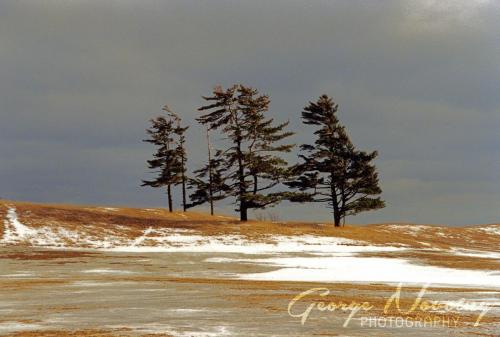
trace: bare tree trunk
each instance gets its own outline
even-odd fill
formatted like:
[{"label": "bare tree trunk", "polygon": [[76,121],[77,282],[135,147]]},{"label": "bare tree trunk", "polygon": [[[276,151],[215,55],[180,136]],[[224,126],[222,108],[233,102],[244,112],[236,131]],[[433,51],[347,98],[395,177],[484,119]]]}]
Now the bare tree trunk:
[{"label": "bare tree trunk", "polygon": [[185,159],[183,154],[181,159],[182,171],[181,175],[182,183],[182,192],[183,208],[183,212],[186,212],[187,206],[186,208],[187,203],[186,198],[186,186],[185,167]]},{"label": "bare tree trunk", "polygon": [[[243,160],[243,154],[241,149],[242,143],[242,138],[239,130],[238,129],[236,137],[236,147],[238,166],[239,193],[240,203],[240,208],[239,206],[240,214],[240,221],[244,222],[248,220],[247,211],[247,204],[245,198],[246,193],[244,165]],[[235,125],[239,128],[238,121],[235,116]]]},{"label": "bare tree trunk", "polygon": [[341,213],[339,208],[339,204],[337,199],[337,195],[335,189],[335,188],[332,184],[331,189],[331,195],[333,208],[334,226],[336,227],[340,227]]},{"label": "bare tree trunk", "polygon": [[238,172],[239,180],[239,187],[240,205],[239,210],[240,208],[240,221],[244,222],[248,220],[247,211],[247,206],[245,198],[246,191],[245,186],[245,182],[244,171],[242,155],[240,148],[240,144],[238,141],[238,160],[239,168]]},{"label": "bare tree trunk", "polygon": [[213,217],[214,214],[213,191],[213,184],[212,169],[211,146],[210,141],[209,130],[207,127],[206,134],[208,150],[208,161],[209,181],[209,194],[210,212]]},{"label": "bare tree trunk", "polygon": [[334,226],[336,227],[340,227],[341,217],[338,211],[334,211]]},{"label": "bare tree trunk", "polygon": [[171,186],[169,183],[167,186],[167,190],[168,202],[169,212],[173,212],[172,195]]},{"label": "bare tree trunk", "polygon": [[240,221],[244,221],[242,222],[248,221],[248,210],[244,202],[242,201],[240,204]]}]

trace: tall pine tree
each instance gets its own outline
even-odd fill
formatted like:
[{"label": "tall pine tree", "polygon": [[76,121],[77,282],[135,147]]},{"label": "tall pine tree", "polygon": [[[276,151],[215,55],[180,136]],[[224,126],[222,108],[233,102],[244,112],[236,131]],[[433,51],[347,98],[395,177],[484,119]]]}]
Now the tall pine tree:
[{"label": "tall pine tree", "polygon": [[219,87],[214,90],[212,96],[203,97],[209,104],[198,109],[203,112],[208,111],[197,119],[210,130],[219,130],[229,143],[228,148],[219,153],[222,160],[220,174],[224,184],[224,197],[235,196],[241,221],[248,220],[248,210],[255,208],[264,208],[280,202],[286,193],[277,191],[265,193],[268,190],[273,189],[287,177],[288,173],[287,162],[280,157],[280,153],[291,151],[294,145],[283,145],[279,142],[288,137],[294,133],[285,131],[288,123],[273,125],[273,119],[266,118],[265,114],[268,110],[270,101],[268,96],[262,95],[255,89],[241,85],[235,85],[225,90]]},{"label": "tall pine tree", "polygon": [[153,159],[147,161],[149,168],[153,170],[158,175],[152,180],[142,180],[142,186],[148,186],[156,188],[166,188],[168,201],[168,208],[171,213],[173,210],[173,197],[172,186],[182,184],[185,180],[185,155],[183,135],[187,128],[180,127],[180,119],[171,113],[167,106],[162,109],[169,113],[165,116],[159,116],[150,120],[152,126],[146,131],[150,138],[143,140],[154,145],[158,148],[153,156]]},{"label": "tall pine tree", "polygon": [[348,216],[364,211],[382,208],[386,205],[377,195],[381,194],[378,177],[375,167],[371,162],[377,155],[376,151],[369,153],[356,150],[347,133],[345,127],[341,125],[336,115],[338,107],[327,95],[322,95],[316,103],[310,102],[302,113],[303,124],[317,126],[315,133],[316,137],[314,145],[305,144],[301,146],[302,153],[299,157],[303,160],[294,169],[296,176],[294,180],[288,182],[287,185],[302,192],[297,194],[292,194],[291,201],[327,203],[332,209],[335,226],[340,226],[341,220]]},{"label": "tall pine tree", "polygon": [[221,154],[221,150],[217,151],[213,157],[212,156],[209,148],[209,158],[207,164],[194,172],[195,176],[189,180],[189,188],[194,190],[190,196],[191,203],[188,204],[188,208],[194,207],[208,202],[210,205],[210,211],[211,215],[214,215],[214,203],[227,197],[230,190],[229,186],[226,185],[223,175],[225,170],[224,167],[224,160]]},{"label": "tall pine tree", "polygon": [[185,133],[189,127],[182,127],[181,125],[182,121],[178,114],[174,113],[166,104],[163,109],[163,110],[169,113],[169,116],[173,119],[175,123],[175,127],[172,132],[177,136],[176,143],[176,147],[178,159],[180,162],[180,181],[182,189],[182,203],[184,213],[187,209],[186,186],[187,183],[186,166],[187,157],[185,145],[186,140]]}]

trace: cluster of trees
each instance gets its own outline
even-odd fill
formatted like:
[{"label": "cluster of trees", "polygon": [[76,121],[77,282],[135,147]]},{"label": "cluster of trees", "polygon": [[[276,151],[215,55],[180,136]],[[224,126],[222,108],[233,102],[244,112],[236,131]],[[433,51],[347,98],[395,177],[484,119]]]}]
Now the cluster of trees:
[{"label": "cluster of trees", "polygon": [[[154,144],[157,148],[153,158],[148,161],[148,166],[157,174],[154,180],[143,180],[143,186],[160,187],[167,189],[169,211],[172,211],[172,185],[182,185],[182,204],[184,210],[209,202],[212,216],[215,202],[228,198],[233,198],[242,221],[248,220],[248,211],[273,206],[284,200],[303,203],[324,203],[331,208],[335,226],[339,226],[345,217],[364,211],[385,207],[380,197],[381,191],[375,166],[371,163],[378,153],[359,151],[354,147],[344,127],[340,123],[336,115],[338,107],[328,95],[323,95],[315,102],[310,102],[302,111],[302,123],[314,127],[315,144],[304,144],[300,146],[299,162],[291,166],[281,155],[291,152],[296,146],[285,141],[295,133],[287,130],[289,122],[277,123],[267,115],[271,99],[254,88],[238,84],[225,89],[219,86],[215,88],[210,96],[202,96],[207,103],[198,109],[201,114],[196,120],[206,128],[207,160],[204,166],[194,171],[192,177],[187,177],[186,164],[185,133],[189,127],[183,126],[179,116],[164,106],[165,115],[154,118],[147,132],[150,137],[144,141]],[[209,138],[213,133],[226,141],[217,148],[213,148]],[[192,192],[186,196],[186,189]]]}]

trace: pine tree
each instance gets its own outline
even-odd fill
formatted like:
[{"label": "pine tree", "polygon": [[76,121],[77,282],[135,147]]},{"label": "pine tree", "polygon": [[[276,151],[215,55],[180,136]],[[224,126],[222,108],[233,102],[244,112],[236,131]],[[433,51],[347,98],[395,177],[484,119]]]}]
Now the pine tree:
[{"label": "pine tree", "polygon": [[[150,138],[143,140],[154,145],[158,148],[153,156],[153,159],[147,161],[149,168],[158,174],[154,180],[142,180],[142,186],[148,186],[156,188],[166,187],[168,200],[168,208],[171,213],[173,210],[173,204],[172,185],[182,184],[185,170],[184,166],[185,160],[185,153],[183,145],[183,141],[177,140],[173,137],[177,135],[182,135],[187,128],[181,128],[179,120],[169,113],[167,116],[159,116],[150,120],[152,126],[146,131]],[[163,110],[169,112],[169,108],[165,106]]]},{"label": "pine tree", "polygon": [[196,119],[210,130],[218,130],[225,136],[229,143],[229,147],[220,153],[222,161],[220,170],[221,178],[224,182],[224,197],[234,196],[238,205],[237,209],[240,213],[240,219],[245,222],[248,218],[248,210],[254,208],[264,208],[280,202],[284,197],[284,192],[263,193],[264,191],[275,188],[285,178],[288,171],[286,162],[276,154],[290,151],[294,145],[275,145],[293,133],[283,131],[288,126],[288,122],[273,127],[273,119],[266,118],[264,113],[268,111],[270,101],[268,96],[262,95],[255,89],[241,85],[235,85],[224,91],[221,87],[216,88],[211,97],[202,97],[210,104],[200,107],[199,111],[209,111]]},{"label": "pine tree", "polygon": [[214,214],[214,174],[213,172],[214,168],[214,164],[212,161],[212,147],[210,139],[210,132],[208,128],[207,127],[206,132],[207,149],[208,161],[208,167],[207,165],[208,173],[208,184],[209,182],[208,191],[208,200],[210,204],[210,213],[212,217]]},{"label": "pine tree", "polygon": [[227,197],[230,190],[229,186],[227,186],[223,177],[224,171],[224,160],[221,155],[221,151],[220,150],[215,153],[213,159],[211,154],[209,155],[209,159],[206,165],[198,170],[194,171],[195,177],[189,180],[189,189],[195,189],[193,193],[189,196],[191,201],[188,205],[188,208],[194,207],[208,202],[210,205],[210,209],[211,215],[214,215],[214,203]]},{"label": "pine tree", "polygon": [[185,144],[186,140],[185,133],[189,127],[182,127],[181,124],[182,121],[178,114],[174,113],[166,104],[163,109],[163,110],[168,112],[170,117],[175,121],[175,127],[172,132],[177,136],[176,143],[176,147],[178,159],[180,162],[180,178],[182,190],[182,203],[184,213],[187,209],[186,186],[187,181],[186,170],[186,157],[187,159]]},{"label": "pine tree", "polygon": [[290,201],[327,203],[332,208],[335,226],[340,226],[341,220],[350,215],[354,215],[360,212],[385,207],[385,203],[377,196],[382,192],[379,186],[378,175],[372,161],[377,155],[376,151],[369,153],[356,150],[347,133],[345,127],[341,125],[336,115],[338,107],[327,95],[322,95],[316,103],[310,102],[302,113],[303,124],[319,127],[314,133],[316,137],[314,145],[305,144],[301,146],[301,156],[302,162],[294,167],[296,178],[286,184],[292,188],[296,188],[302,192],[291,196]]},{"label": "pine tree", "polygon": [[247,195],[246,206],[249,208],[263,208],[275,204],[283,199],[284,192],[263,194],[259,192],[274,188],[279,184],[288,176],[289,172],[288,163],[275,153],[286,153],[291,151],[295,145],[291,144],[280,144],[279,142],[284,139],[293,135],[293,132],[288,132],[284,131],[289,124],[288,122],[273,126],[274,121],[272,118],[266,119],[264,115],[268,108],[270,102],[268,96],[258,96],[258,90],[240,85],[238,99],[239,107],[248,120],[248,124],[247,137],[249,142],[245,156],[245,162],[247,163],[248,175],[251,180],[251,188]]}]

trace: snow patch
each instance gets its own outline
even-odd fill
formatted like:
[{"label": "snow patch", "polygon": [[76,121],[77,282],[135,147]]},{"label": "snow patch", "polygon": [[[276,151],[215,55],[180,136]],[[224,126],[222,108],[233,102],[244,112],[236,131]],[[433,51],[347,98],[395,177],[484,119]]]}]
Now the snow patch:
[{"label": "snow patch", "polygon": [[392,225],[385,225],[384,227],[387,229],[405,232],[406,233],[410,235],[415,236],[419,235],[422,232],[434,227],[423,225],[416,225],[398,224],[394,224]]},{"label": "snow patch", "polygon": [[73,281],[70,286],[73,287],[109,287],[113,286],[114,287],[120,285],[126,285],[133,284],[133,282],[123,281],[102,282],[90,281]]},{"label": "snow patch", "polygon": [[482,258],[500,259],[500,252],[496,252],[484,251],[465,249],[459,248],[451,248],[450,251],[452,254],[460,256],[466,256]]},{"label": "snow patch", "polygon": [[500,306],[500,302],[496,301],[478,300],[470,300],[462,299],[457,301],[444,301],[439,303],[446,305],[450,310],[459,311],[487,311],[492,308]]},{"label": "snow patch", "polygon": [[135,272],[124,270],[105,269],[88,269],[90,270],[85,270],[81,272],[83,273],[87,273],[106,274],[134,274]]},{"label": "snow patch", "polygon": [[4,332],[8,333],[12,332],[21,331],[35,330],[40,328],[42,326],[35,324],[31,324],[23,323],[15,321],[10,321],[12,322],[6,321],[8,322],[0,322],[0,332]]},{"label": "snow patch", "polygon": [[500,288],[500,276],[498,272],[474,270],[465,270],[431,266],[419,265],[412,263],[408,260],[395,258],[383,258],[333,256],[335,257],[280,257],[256,260],[255,262],[263,265],[279,267],[279,269],[270,272],[247,274],[240,274],[238,278],[253,280],[292,281],[329,282],[374,282],[387,283],[430,284],[434,286],[445,285]]},{"label": "snow patch", "polygon": [[[18,218],[15,207],[10,207],[7,212],[7,215],[4,221],[4,234],[0,242],[0,244],[9,245],[22,243],[37,247],[64,248],[76,248],[80,247],[97,248],[110,248],[118,244],[129,243],[129,240],[121,237],[110,231],[108,236],[101,238],[91,234],[69,230],[62,227],[51,227],[47,226],[36,228],[29,227],[21,223]],[[84,228],[88,229],[85,225]]]},{"label": "snow patch", "polygon": [[101,209],[106,211],[115,212],[120,210],[118,208],[108,207],[103,207]]},{"label": "snow patch", "polygon": [[5,243],[16,243],[25,241],[31,236],[35,235],[36,233],[34,230],[26,226],[19,222],[15,208],[8,208],[6,219],[4,221],[4,233],[2,241]]},{"label": "snow patch", "polygon": [[500,237],[500,226],[498,225],[492,225],[488,226],[485,226],[477,229],[480,231],[490,234],[495,235],[499,235]]},{"label": "snow patch", "polygon": [[0,275],[0,277],[11,278],[28,278],[35,277],[36,275],[32,273],[17,273],[15,274],[6,274]]},{"label": "snow patch", "polygon": [[130,246],[116,246],[107,250],[123,252],[209,252],[255,254],[294,253],[329,254],[350,254],[362,252],[386,252],[403,250],[405,248],[386,246],[369,246],[364,242],[335,237],[323,237],[310,235],[296,236],[264,236],[261,241],[252,241],[241,235],[209,236],[200,235],[188,230],[166,229],[159,229],[147,228],[142,235],[134,240]]},{"label": "snow patch", "polygon": [[167,324],[155,323],[148,323],[150,324],[122,325],[108,325],[104,328],[120,329],[124,328],[133,330],[137,332],[144,333],[153,333],[151,334],[160,333],[166,333],[175,337],[210,337],[229,336],[234,335],[227,327],[223,326],[210,327],[206,326],[201,328],[201,331],[197,331],[189,330],[181,331]]},{"label": "snow patch", "polygon": [[99,231],[100,237],[93,234],[91,226],[81,226],[85,231],[75,231],[59,227],[51,227],[31,228],[21,223],[18,219],[15,207],[10,207],[5,220],[4,235],[0,244],[7,244],[26,243],[33,246],[57,248],[93,248],[107,251],[124,252],[209,252],[255,254],[305,253],[322,255],[327,254],[345,255],[349,256],[355,253],[366,252],[387,252],[404,250],[404,247],[380,246],[371,246],[364,242],[344,238],[308,235],[296,236],[271,235],[263,236],[258,240],[253,240],[241,235],[220,235],[210,236],[198,234],[194,231],[186,229],[160,228],[149,227],[139,235],[131,239],[120,234],[124,229],[116,232],[106,229]]}]

